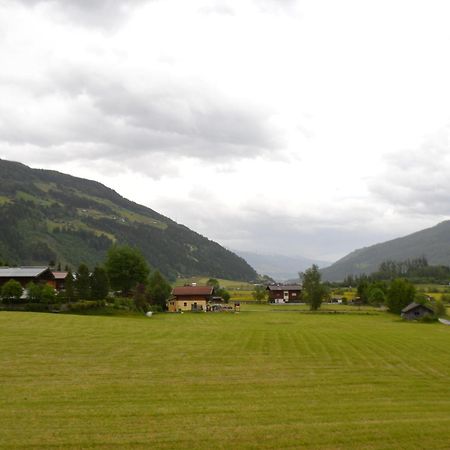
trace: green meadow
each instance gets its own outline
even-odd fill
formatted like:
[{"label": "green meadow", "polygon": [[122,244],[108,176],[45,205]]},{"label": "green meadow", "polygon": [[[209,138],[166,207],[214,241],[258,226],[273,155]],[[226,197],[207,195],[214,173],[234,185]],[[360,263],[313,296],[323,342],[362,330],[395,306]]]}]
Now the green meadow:
[{"label": "green meadow", "polygon": [[342,314],[327,313],[307,314],[301,311],[266,305],[244,305],[240,313],[157,314],[151,318],[137,316],[117,317],[0,312],[0,448],[78,448],[225,449],[425,449],[450,449],[450,328],[440,324],[405,323],[394,316],[372,310],[339,310]]}]

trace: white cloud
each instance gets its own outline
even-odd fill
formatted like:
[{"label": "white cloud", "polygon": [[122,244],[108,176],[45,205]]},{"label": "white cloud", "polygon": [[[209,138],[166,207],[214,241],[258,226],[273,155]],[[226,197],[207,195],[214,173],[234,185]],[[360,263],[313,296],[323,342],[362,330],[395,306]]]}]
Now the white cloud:
[{"label": "white cloud", "polygon": [[308,0],[176,1],[24,1],[0,2],[0,98],[0,156],[41,167],[48,167],[100,180],[130,198],[146,204],[233,248],[295,253],[324,258],[337,257],[354,248],[425,227],[447,216],[449,155],[448,128],[450,121],[450,63],[447,57],[449,3],[437,0],[426,5],[420,1],[383,0],[376,2]]}]

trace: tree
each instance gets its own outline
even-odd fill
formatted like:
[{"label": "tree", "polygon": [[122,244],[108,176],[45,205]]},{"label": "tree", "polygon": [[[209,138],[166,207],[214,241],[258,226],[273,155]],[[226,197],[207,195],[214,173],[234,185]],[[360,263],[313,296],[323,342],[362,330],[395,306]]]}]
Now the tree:
[{"label": "tree", "polygon": [[105,299],[108,295],[110,286],[109,283],[109,279],[106,270],[100,267],[95,267],[90,279],[91,294],[91,298],[95,300],[101,300]]},{"label": "tree", "polygon": [[72,272],[69,269],[64,284],[65,289],[64,290],[64,297],[66,301],[71,302],[75,300],[76,296],[74,284],[74,280]]},{"label": "tree", "polygon": [[149,296],[146,291],[146,286],[142,283],[138,283],[134,289],[133,292],[133,299],[135,304],[136,310],[144,312],[148,311],[149,307]]},{"label": "tree", "polygon": [[206,284],[215,288],[216,289],[220,288],[220,285],[218,280],[214,278],[210,278],[207,282]]},{"label": "tree", "polygon": [[397,278],[392,281],[389,287],[387,295],[386,302],[388,308],[391,312],[399,314],[403,308],[407,306],[410,303],[414,301],[415,295],[415,289],[413,285],[406,280],[401,278]]},{"label": "tree", "polygon": [[306,302],[309,303],[311,310],[316,310],[320,308],[322,301],[326,294],[326,290],[321,282],[321,276],[317,265],[313,264],[311,268],[307,269],[302,275],[303,283],[303,296]]},{"label": "tree", "polygon": [[376,306],[379,306],[385,303],[386,296],[383,290],[378,287],[374,287],[369,289],[368,300],[369,304]]},{"label": "tree", "polygon": [[437,318],[446,316],[446,308],[444,304],[441,300],[436,300],[434,303],[433,308],[435,312],[435,315]]},{"label": "tree", "polygon": [[265,287],[261,285],[256,285],[253,291],[252,292],[252,296],[257,303],[261,303],[262,301],[266,299],[267,295],[267,291]]},{"label": "tree", "polygon": [[369,284],[367,280],[363,279],[359,281],[357,288],[357,297],[359,297],[361,303],[366,305],[369,301]]},{"label": "tree", "polygon": [[36,303],[40,302],[41,298],[41,291],[42,287],[40,284],[36,284],[32,282],[31,282],[27,284],[26,288],[28,293],[27,295],[28,301],[35,303]]},{"label": "tree", "polygon": [[88,268],[85,264],[81,264],[78,269],[76,274],[76,278],[74,283],[77,296],[79,299],[86,300],[90,299],[91,295],[90,282],[90,273]]},{"label": "tree", "polygon": [[127,246],[112,246],[108,252],[105,266],[112,288],[117,291],[121,291],[123,295],[128,295],[131,289],[135,287],[139,283],[145,283],[149,272],[149,268],[143,255],[138,249]]},{"label": "tree", "polygon": [[1,290],[1,295],[3,299],[6,299],[10,301],[18,301],[20,298],[22,294],[23,290],[21,284],[15,280],[11,279],[4,284]]},{"label": "tree", "polygon": [[159,271],[154,271],[149,278],[147,292],[150,298],[150,303],[153,305],[157,305],[164,309],[166,308],[166,301],[169,297],[172,289],[170,285],[166,280],[160,273]]},{"label": "tree", "polygon": [[210,278],[207,282],[207,285],[212,286],[214,289],[214,294],[217,296],[222,298],[225,303],[229,303],[228,302],[230,298],[231,297],[229,293],[226,289],[221,287],[218,280],[214,278]]},{"label": "tree", "polygon": [[40,298],[41,302],[46,303],[50,303],[54,302],[55,298],[55,289],[50,286],[46,284],[41,287]]}]

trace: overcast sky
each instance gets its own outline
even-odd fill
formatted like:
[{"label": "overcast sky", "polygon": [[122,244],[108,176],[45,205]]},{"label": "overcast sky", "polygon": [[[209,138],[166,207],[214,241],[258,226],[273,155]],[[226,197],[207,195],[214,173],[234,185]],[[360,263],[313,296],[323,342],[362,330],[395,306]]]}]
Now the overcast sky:
[{"label": "overcast sky", "polygon": [[446,0],[339,0],[238,0],[234,1],[168,0],[0,0],[0,158],[15,160],[36,167],[52,169],[100,181],[126,197],[150,207],[233,249],[304,256],[333,261],[354,249],[425,228],[450,217],[450,3]]}]

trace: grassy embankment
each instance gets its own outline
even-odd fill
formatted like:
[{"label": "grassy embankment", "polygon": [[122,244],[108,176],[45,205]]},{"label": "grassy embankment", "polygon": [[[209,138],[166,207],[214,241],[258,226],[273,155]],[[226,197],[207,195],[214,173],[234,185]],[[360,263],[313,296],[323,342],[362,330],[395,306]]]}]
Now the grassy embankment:
[{"label": "grassy embankment", "polygon": [[168,448],[203,449],[221,448],[396,449],[448,449],[450,442],[450,399],[447,394],[450,369],[450,328],[439,324],[405,323],[388,314],[305,314],[270,305],[243,305],[242,313],[178,314],[160,314],[149,319],[142,317],[104,317],[0,312],[0,448],[54,447],[59,448]]}]

